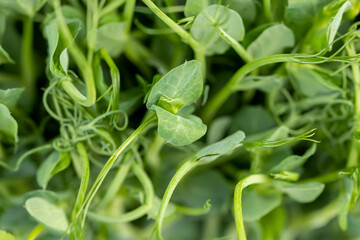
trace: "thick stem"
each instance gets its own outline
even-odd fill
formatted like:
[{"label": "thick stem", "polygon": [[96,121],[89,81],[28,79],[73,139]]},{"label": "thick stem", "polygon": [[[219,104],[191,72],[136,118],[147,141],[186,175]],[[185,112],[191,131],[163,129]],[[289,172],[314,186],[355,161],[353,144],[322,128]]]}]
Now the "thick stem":
[{"label": "thick stem", "polygon": [[247,177],[242,180],[236,185],[234,195],[234,215],[237,232],[239,240],[245,240],[247,239],[245,231],[244,222],[243,224],[242,205],[241,201],[242,195],[242,193],[245,188],[250,185],[264,183],[271,183],[271,179],[267,176],[262,174],[255,174]]},{"label": "thick stem", "polygon": [[70,233],[70,238],[73,239],[85,239],[84,237],[84,233],[80,225],[81,223],[76,217],[78,212],[79,212],[83,203],[86,193],[88,185],[90,172],[90,169],[88,157],[86,149],[82,142],[80,142],[76,144],[77,151],[79,155],[81,163],[81,180],[80,185],[74,207],[72,213],[72,219],[73,227]]},{"label": "thick stem", "polygon": [[[354,85],[355,97],[354,104],[355,114],[354,112],[355,127],[355,131],[359,131],[360,129],[360,69],[357,62],[350,65],[352,66],[351,67],[353,76]],[[358,165],[359,157],[360,144],[359,141],[353,138],[351,142],[350,149],[349,153],[346,167],[353,167]],[[348,45],[347,45],[346,49],[349,55],[351,56],[355,56],[356,54],[355,45],[354,47],[354,42],[353,42]]]}]

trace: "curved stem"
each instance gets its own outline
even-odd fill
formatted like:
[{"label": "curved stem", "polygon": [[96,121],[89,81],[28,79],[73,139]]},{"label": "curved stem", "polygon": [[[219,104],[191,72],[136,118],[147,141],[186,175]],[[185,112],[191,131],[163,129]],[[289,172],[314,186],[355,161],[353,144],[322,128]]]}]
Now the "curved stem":
[{"label": "curved stem", "polygon": [[88,213],[89,217],[93,219],[101,222],[112,223],[129,222],[137,219],[145,215],[151,208],[153,204],[154,196],[154,191],[152,183],[150,179],[144,170],[142,166],[137,163],[132,163],[132,169],[135,175],[138,179],[143,187],[144,191],[145,201],[141,206],[127,213],[123,214],[119,216],[107,216],[95,213],[90,212]]},{"label": "curved stem", "polygon": [[271,179],[267,176],[262,174],[255,174],[247,177],[243,179],[236,185],[234,195],[234,215],[237,232],[239,240],[246,240],[245,228],[244,227],[242,211],[242,205],[241,203],[242,193],[245,188],[250,185],[264,183],[271,183]]},{"label": "curved stem", "polygon": [[112,155],[105,164],[100,172],[97,177],[88,193],[88,194],[83,204],[79,210],[79,212],[76,217],[78,217],[82,210],[84,211],[83,218],[83,225],[85,220],[88,209],[89,208],[92,201],[100,187],[106,176],[115,162],[118,158],[124,151],[142,132],[148,126],[154,121],[157,120],[155,116],[142,123],[122,144]]},{"label": "curved stem", "polygon": [[84,96],[75,86],[71,81],[70,77],[61,82],[64,89],[76,102],[84,106],[90,106],[94,104],[96,100],[96,93],[95,82],[91,64],[88,63],[84,55],[81,51],[76,45],[74,41],[73,37],[66,23],[62,13],[60,4],[59,0],[54,0],[54,6],[56,17],[57,17],[60,30],[62,33],[70,51],[84,79],[86,87],[87,96]]},{"label": "curved stem", "polygon": [[198,162],[197,161],[189,160],[184,163],[177,171],[171,180],[164,194],[159,211],[158,217],[157,217],[155,225],[155,232],[157,236],[158,239],[163,239],[161,233],[162,225],[166,210],[172,195],[176,187],[182,178],[191,170],[196,166]]},{"label": "curved stem", "polygon": [[27,236],[26,240],[35,240],[41,233],[45,228],[43,225],[39,224],[31,231],[31,233]]},{"label": "curved stem", "polygon": [[275,63],[284,62],[290,62],[295,61],[294,57],[299,55],[297,54],[281,54],[279,55],[275,55],[258,59],[246,64],[241,68],[234,74],[226,85],[211,99],[204,109],[202,113],[202,118],[205,123],[209,123],[216,114],[218,110],[229,97],[233,92],[237,91],[237,86],[245,76],[254,70],[262,66]]}]

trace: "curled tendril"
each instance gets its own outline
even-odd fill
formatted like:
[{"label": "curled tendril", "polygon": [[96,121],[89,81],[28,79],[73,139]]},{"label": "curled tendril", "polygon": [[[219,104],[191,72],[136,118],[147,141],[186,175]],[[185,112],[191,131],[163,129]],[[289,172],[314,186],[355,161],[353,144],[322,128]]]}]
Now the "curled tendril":
[{"label": "curled tendril", "polygon": [[54,149],[60,152],[64,152],[71,151],[74,147],[73,143],[70,141],[66,139],[59,137],[61,138],[57,138],[53,141],[52,146]]}]

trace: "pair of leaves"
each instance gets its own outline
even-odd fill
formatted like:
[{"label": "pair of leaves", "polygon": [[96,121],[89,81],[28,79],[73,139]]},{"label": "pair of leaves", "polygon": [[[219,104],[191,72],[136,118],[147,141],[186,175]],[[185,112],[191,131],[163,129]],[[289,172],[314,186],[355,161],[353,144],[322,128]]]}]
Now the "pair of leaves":
[{"label": "pair of leaves", "polygon": [[146,106],[150,110],[155,111],[158,117],[158,131],[159,135],[170,143],[174,145],[180,146],[192,143],[204,135],[206,132],[207,127],[202,123],[201,119],[189,113],[188,108],[201,96],[203,88],[203,83],[201,74],[200,63],[194,60],[192,60],[181,65],[173,69],[161,78],[152,88],[147,101]]}]

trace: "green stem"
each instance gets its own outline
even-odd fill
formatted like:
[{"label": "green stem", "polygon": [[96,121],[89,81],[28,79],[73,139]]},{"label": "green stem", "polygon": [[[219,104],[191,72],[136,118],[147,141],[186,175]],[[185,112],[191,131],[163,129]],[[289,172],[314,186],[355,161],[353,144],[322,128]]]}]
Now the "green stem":
[{"label": "green stem", "polygon": [[266,18],[267,21],[272,22],[273,18],[272,15],[271,4],[271,0],[263,0],[263,4],[264,14]]},{"label": "green stem", "polygon": [[33,34],[34,28],[33,19],[30,17],[25,17],[23,24],[23,34],[22,43],[21,66],[21,70],[23,80],[26,87],[26,92],[27,90],[29,98],[26,104],[30,104],[34,101],[35,73],[36,68],[34,63],[33,38]]},{"label": "green stem", "polygon": [[215,115],[219,109],[229,97],[233,93],[239,90],[237,86],[246,75],[258,68],[265,65],[282,62],[290,62],[294,61],[294,57],[299,55],[295,54],[281,54],[277,55],[270,56],[255,60],[246,64],[235,73],[228,82],[209,102],[205,107],[202,113],[202,118],[205,123],[209,123]]},{"label": "green stem", "polygon": [[98,6],[97,1],[91,0],[87,0],[86,6],[87,4],[86,24],[86,37],[88,45],[88,55],[87,59],[90,65],[92,64],[94,52],[96,44],[96,34],[99,16],[98,15]]},{"label": "green stem", "polygon": [[108,216],[90,212],[88,213],[89,217],[98,221],[109,223],[113,223],[128,222],[135,220],[143,216],[152,208],[153,204],[154,196],[154,192],[152,183],[150,179],[147,175],[142,166],[134,162],[132,165],[132,169],[135,175],[138,179],[143,187],[144,191],[145,201],[141,206],[127,213],[123,214],[119,216]]},{"label": "green stem", "polygon": [[237,232],[239,240],[245,240],[247,239],[245,231],[244,222],[243,224],[242,206],[241,202],[242,194],[243,191],[247,186],[255,184],[266,183],[271,183],[271,179],[267,176],[262,174],[255,174],[247,177],[243,179],[236,185],[234,195],[234,215]]},{"label": "green stem", "polygon": [[110,202],[115,196],[118,191],[121,187],[122,183],[123,183],[127,176],[131,166],[130,161],[129,162],[123,163],[116,173],[114,178],[113,179],[104,196],[101,201],[97,207],[97,208],[101,209],[107,206]]},{"label": "green stem", "polygon": [[124,15],[124,21],[125,21],[127,25],[126,26],[126,33],[129,34],[131,29],[132,23],[134,12],[134,11],[136,0],[127,0],[124,8],[124,12],[123,17]]},{"label": "green stem", "polygon": [[234,39],[224,31],[221,27],[217,27],[217,30],[222,38],[227,42],[246,63],[248,63],[254,60],[252,56],[249,54],[247,52],[244,48],[239,42]]},{"label": "green stem", "polygon": [[200,45],[198,41],[194,39],[191,35],[176,23],[163,12],[150,0],[142,0],[149,8],[156,15],[167,25],[177,34],[181,37],[184,42],[189,44],[191,48],[192,48],[194,52],[195,58],[197,60],[201,63],[203,76],[205,76],[206,71],[205,52],[204,48]]},{"label": "green stem", "polygon": [[54,6],[55,12],[61,32],[63,35],[69,50],[73,57],[80,71],[85,82],[86,87],[87,97],[82,94],[75,86],[71,81],[70,77],[62,81],[62,86],[67,93],[78,103],[84,106],[90,106],[94,104],[96,100],[96,93],[95,82],[91,64],[88,63],[84,55],[81,51],[76,45],[74,41],[73,37],[67,25],[62,13],[60,4],[59,0],[54,0]]},{"label": "green stem", "polygon": [[[359,131],[360,129],[360,69],[357,62],[351,64],[351,68],[353,76],[354,85],[355,97],[354,109],[355,109],[354,117],[355,121],[355,131]],[[358,164],[360,145],[359,141],[355,139],[352,139],[346,167],[353,167],[358,165]],[[354,42],[352,42],[346,46],[347,53],[351,56],[355,56],[356,52]]]},{"label": "green stem", "polygon": [[22,162],[29,156],[37,152],[39,152],[45,150],[53,148],[51,144],[47,144],[39,147],[37,147],[32,149],[23,154],[17,161],[14,167],[13,167],[6,163],[2,161],[0,161],[0,166],[1,166],[9,170],[10,171],[18,171],[20,167]]},{"label": "green stem", "polygon": [[86,217],[86,214],[89,208],[92,201],[104,180],[106,176],[111,169],[113,165],[118,158],[126,149],[142,132],[147,127],[153,122],[156,120],[156,117],[154,116],[141,124],[122,144],[111,156],[105,164],[98,175],[91,188],[89,191],[87,196],[83,204],[80,209],[77,218],[82,209],[84,211],[83,218],[83,225]]},{"label": "green stem", "polygon": [[159,211],[158,217],[157,217],[155,225],[155,232],[157,236],[157,239],[163,239],[161,233],[162,225],[164,218],[166,210],[172,195],[176,187],[182,178],[197,165],[198,161],[188,160],[179,168],[171,180],[164,194]]},{"label": "green stem", "polygon": [[126,0],[115,0],[111,2],[104,7],[101,11],[99,15],[99,18],[101,18],[109,14],[114,11],[126,2]]},{"label": "green stem", "polygon": [[82,142],[80,142],[76,144],[77,151],[80,157],[81,165],[81,180],[76,201],[72,212],[72,223],[74,224],[72,229],[71,230],[70,235],[70,239],[85,239],[84,234],[81,227],[81,223],[76,217],[81,208],[82,203],[83,204],[87,189],[89,180],[90,170],[88,157],[86,149]]},{"label": "green stem", "polygon": [[35,240],[41,233],[45,228],[43,225],[39,224],[31,231],[31,233],[27,236],[26,240]]}]

